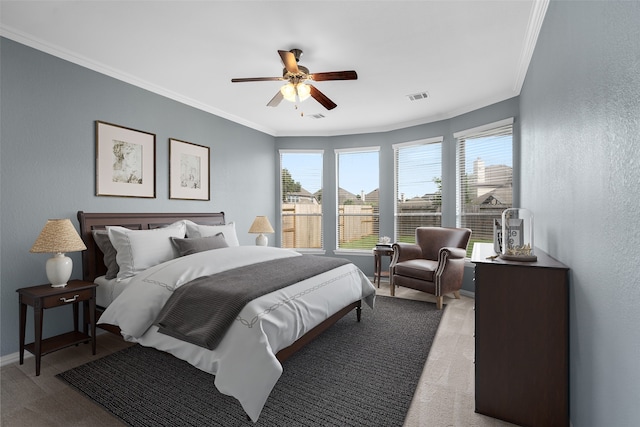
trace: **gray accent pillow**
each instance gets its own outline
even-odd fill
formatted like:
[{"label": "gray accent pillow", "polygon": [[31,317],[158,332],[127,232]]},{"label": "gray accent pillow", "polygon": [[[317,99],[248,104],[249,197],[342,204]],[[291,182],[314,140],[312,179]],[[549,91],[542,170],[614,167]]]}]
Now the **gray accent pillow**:
[{"label": "gray accent pillow", "polygon": [[180,256],[185,256],[204,251],[215,249],[224,248],[229,246],[222,232],[220,232],[212,236],[196,238],[184,238],[184,239],[172,237],[171,239]]},{"label": "gray accent pillow", "polygon": [[95,242],[104,255],[104,263],[107,268],[105,276],[106,279],[115,279],[119,271],[119,267],[116,260],[116,251],[108,236],[108,232],[105,230],[93,230],[92,233]]}]

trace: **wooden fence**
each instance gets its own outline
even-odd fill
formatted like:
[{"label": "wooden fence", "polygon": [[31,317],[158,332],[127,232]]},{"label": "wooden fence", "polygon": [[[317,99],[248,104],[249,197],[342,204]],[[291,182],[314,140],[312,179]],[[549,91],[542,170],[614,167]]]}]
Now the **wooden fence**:
[{"label": "wooden fence", "polygon": [[[282,204],[282,247],[289,248],[322,248],[322,206],[313,204]],[[350,242],[378,233],[378,224],[377,207],[369,205],[339,205],[339,239],[340,243]]]}]

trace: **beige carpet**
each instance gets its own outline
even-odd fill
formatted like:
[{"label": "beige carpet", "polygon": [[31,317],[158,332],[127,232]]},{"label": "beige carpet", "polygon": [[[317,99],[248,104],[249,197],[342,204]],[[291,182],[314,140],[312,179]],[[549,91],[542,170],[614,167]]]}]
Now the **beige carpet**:
[{"label": "beige carpet", "polygon": [[[446,427],[450,426],[463,427],[486,427],[513,426],[513,424],[475,413],[474,382],[474,299],[463,296],[459,300],[445,297],[444,301],[446,308],[421,377],[404,425],[406,427]],[[397,288],[396,297],[425,300],[435,302],[435,297],[424,293],[405,288]],[[389,285],[384,280],[377,292],[381,295],[389,295]]]}]

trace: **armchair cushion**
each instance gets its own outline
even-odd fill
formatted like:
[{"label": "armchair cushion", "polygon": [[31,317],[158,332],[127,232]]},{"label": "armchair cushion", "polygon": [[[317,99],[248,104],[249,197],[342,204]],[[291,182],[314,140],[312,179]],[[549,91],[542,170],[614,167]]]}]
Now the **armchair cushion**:
[{"label": "armchair cushion", "polygon": [[395,274],[398,275],[417,279],[432,282],[434,281],[434,273],[438,266],[438,262],[424,259],[410,259],[412,260],[402,261],[395,265]]}]

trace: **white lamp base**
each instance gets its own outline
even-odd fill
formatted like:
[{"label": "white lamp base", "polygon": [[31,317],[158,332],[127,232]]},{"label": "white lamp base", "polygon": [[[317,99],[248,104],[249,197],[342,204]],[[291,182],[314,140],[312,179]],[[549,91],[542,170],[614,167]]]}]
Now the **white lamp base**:
[{"label": "white lamp base", "polygon": [[268,242],[268,238],[263,234],[259,234],[256,239],[256,245],[259,246],[267,246]]},{"label": "white lamp base", "polygon": [[66,286],[68,281],[71,276],[73,263],[71,259],[63,254],[65,253],[57,253],[47,260],[46,265],[46,272],[48,280],[52,287],[62,287]]}]

